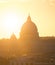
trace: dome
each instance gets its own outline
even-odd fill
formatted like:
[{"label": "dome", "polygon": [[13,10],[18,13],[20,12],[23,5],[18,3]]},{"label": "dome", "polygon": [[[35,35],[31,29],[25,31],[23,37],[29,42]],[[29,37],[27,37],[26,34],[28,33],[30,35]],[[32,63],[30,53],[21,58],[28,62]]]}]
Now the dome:
[{"label": "dome", "polygon": [[39,37],[38,30],[35,24],[31,21],[31,17],[29,15],[27,19],[27,20],[23,25],[21,29],[20,36],[20,37],[25,38],[38,38]]}]

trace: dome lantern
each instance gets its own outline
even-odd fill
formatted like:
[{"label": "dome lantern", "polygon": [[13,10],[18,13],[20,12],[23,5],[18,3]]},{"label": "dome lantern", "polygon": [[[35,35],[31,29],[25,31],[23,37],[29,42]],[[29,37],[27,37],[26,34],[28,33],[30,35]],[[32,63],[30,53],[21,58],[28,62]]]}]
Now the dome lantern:
[{"label": "dome lantern", "polygon": [[31,19],[30,14],[27,19],[27,22],[31,22]]}]

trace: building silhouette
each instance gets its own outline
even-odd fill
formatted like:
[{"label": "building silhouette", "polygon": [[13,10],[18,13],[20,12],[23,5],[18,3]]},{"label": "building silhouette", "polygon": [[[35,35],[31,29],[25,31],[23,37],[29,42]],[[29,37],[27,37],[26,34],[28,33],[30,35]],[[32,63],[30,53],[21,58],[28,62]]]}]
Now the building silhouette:
[{"label": "building silhouette", "polygon": [[[12,34],[10,39],[4,39],[0,40],[0,57],[4,57],[4,58],[8,59],[9,63],[9,65],[13,65],[11,64],[15,65],[19,65],[17,64],[22,65],[37,65],[34,63],[53,63],[54,65],[55,61],[55,37],[40,37],[39,34],[37,26],[33,23],[35,22],[32,22],[31,18],[29,15],[26,21],[23,25],[20,32],[20,37],[18,40],[16,37],[13,32],[13,34]],[[42,65],[44,64],[40,64],[38,65]]]},{"label": "building silhouette", "polygon": [[28,16],[27,20],[23,25],[21,29],[20,36],[21,38],[28,39],[28,38],[31,39],[38,39],[39,37],[39,35],[37,27],[32,21],[30,16]]},{"label": "building silhouette", "polygon": [[[11,64],[14,63],[14,61],[16,62],[16,63],[19,62],[19,65],[34,65],[36,64],[39,63],[39,65],[42,65],[44,63],[44,65],[50,64],[49,63],[53,63],[54,64],[55,63],[55,59],[54,59],[55,58],[55,37],[41,37],[39,35],[37,26],[35,25],[34,22],[32,22],[31,17],[29,15],[25,23],[23,25],[20,32],[20,38],[18,39],[18,45],[17,46],[18,46],[18,51],[19,53],[18,54],[19,54],[19,58],[16,58],[16,60],[13,61],[13,60],[11,60],[12,61]],[[17,56],[14,51],[14,54]],[[46,62],[47,64],[45,64]],[[16,61],[16,60],[18,60]]]},{"label": "building silhouette", "polygon": [[16,37],[14,33],[13,33],[10,38],[10,40],[16,40]]}]

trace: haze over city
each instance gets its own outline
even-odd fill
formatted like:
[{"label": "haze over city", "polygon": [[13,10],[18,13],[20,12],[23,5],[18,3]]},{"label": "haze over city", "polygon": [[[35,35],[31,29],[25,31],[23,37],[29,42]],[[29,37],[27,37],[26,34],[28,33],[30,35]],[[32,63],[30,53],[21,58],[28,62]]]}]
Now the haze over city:
[{"label": "haze over city", "polygon": [[55,65],[55,0],[0,0],[0,65]]}]

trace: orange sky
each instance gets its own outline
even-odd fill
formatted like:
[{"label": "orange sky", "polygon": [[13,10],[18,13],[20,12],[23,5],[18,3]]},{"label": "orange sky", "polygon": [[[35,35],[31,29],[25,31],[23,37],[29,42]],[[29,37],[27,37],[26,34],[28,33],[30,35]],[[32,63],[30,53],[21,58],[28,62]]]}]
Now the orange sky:
[{"label": "orange sky", "polygon": [[55,0],[0,0],[0,38],[10,38],[11,34],[14,32],[17,38],[19,37],[19,35],[20,29],[22,25],[26,20],[29,13],[30,13],[31,18],[33,22],[37,25],[39,34],[41,36],[55,36]]}]

